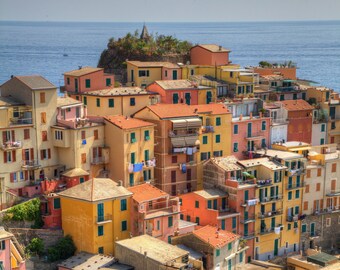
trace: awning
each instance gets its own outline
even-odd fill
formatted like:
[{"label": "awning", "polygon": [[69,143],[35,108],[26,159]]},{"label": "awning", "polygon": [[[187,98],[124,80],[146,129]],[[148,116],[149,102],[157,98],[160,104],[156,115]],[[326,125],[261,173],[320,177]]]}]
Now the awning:
[{"label": "awning", "polygon": [[174,119],[176,120],[171,120],[171,121],[173,125],[173,129],[184,128],[188,127],[187,126],[187,123],[185,119]]},{"label": "awning", "polygon": [[186,119],[188,128],[200,128],[202,125],[201,119],[197,118],[192,118],[194,119]]},{"label": "awning", "polygon": [[189,137],[185,137],[186,146],[195,146],[197,139],[198,141],[198,136],[191,136]]},{"label": "awning", "polygon": [[172,122],[173,128],[174,129],[178,129],[195,128],[200,128],[202,125],[202,123],[200,119],[198,118],[187,118],[185,119],[177,119],[169,120]]},{"label": "awning", "polygon": [[174,148],[175,147],[185,147],[186,145],[185,139],[182,137],[178,138],[171,138],[171,142]]}]

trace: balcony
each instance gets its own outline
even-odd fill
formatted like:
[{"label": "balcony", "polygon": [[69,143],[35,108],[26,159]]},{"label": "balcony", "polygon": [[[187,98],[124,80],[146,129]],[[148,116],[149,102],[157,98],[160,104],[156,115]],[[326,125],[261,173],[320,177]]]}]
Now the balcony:
[{"label": "balcony", "polygon": [[272,179],[268,179],[264,180],[257,180],[256,183],[256,187],[259,188],[268,186],[272,186],[273,184],[273,183]]},{"label": "balcony", "polygon": [[101,216],[96,216],[95,219],[95,224],[99,224],[98,225],[107,223],[112,222],[112,215],[103,215]]},{"label": "balcony", "polygon": [[169,132],[169,137],[172,138],[191,137],[194,136],[198,137],[197,136],[199,135],[198,132],[194,131],[189,131],[179,132],[176,130],[172,131]]},{"label": "balcony", "polygon": [[326,193],[326,196],[329,197],[340,196],[340,190],[331,190],[331,191]]},{"label": "balcony", "polygon": [[303,168],[299,168],[297,169],[289,169],[288,172],[289,176],[291,176],[300,175],[305,173],[305,169]]},{"label": "balcony", "polygon": [[265,212],[263,213],[260,212],[258,215],[258,218],[261,219],[270,218],[276,216],[281,215],[283,214],[283,210],[281,209],[277,209],[279,210]]},{"label": "balcony", "polygon": [[[175,199],[173,200],[165,200],[161,202],[154,203],[150,205],[149,204],[145,210],[141,207],[140,206],[139,213],[141,216],[141,218],[147,220],[165,216],[168,216],[181,213],[180,212],[179,201]],[[144,207],[146,207],[145,204]]]},{"label": "balcony", "polygon": [[303,181],[302,183],[288,184],[286,188],[288,190],[303,188],[305,185],[305,184]]},{"label": "balcony", "polygon": [[294,216],[289,215],[286,217],[286,221],[289,222],[297,222],[299,220],[299,216],[297,215],[292,215]]},{"label": "balcony", "polygon": [[260,131],[262,132],[257,132],[247,133],[247,137],[245,138],[246,140],[257,141],[261,140],[265,138],[264,133],[264,131]]},{"label": "balcony", "polygon": [[324,209],[319,210],[319,209],[313,211],[313,215],[322,215],[327,214],[336,213],[340,212],[340,207],[338,206],[334,207],[333,205],[333,207],[329,207]]},{"label": "balcony", "polygon": [[102,157],[92,157],[91,164],[94,165],[106,164],[108,163],[108,159],[104,156],[100,156]]},{"label": "balcony", "polygon": [[270,124],[275,125],[284,125],[289,123],[289,120],[286,118],[272,118],[272,123]]},{"label": "balcony", "polygon": [[243,217],[240,218],[240,223],[242,224],[246,224],[251,222],[255,222],[255,214],[249,214],[247,218]]},{"label": "balcony", "polygon": [[255,238],[255,232],[244,232],[242,236],[243,239],[248,240]]},{"label": "balcony", "polygon": [[23,170],[32,170],[40,168],[40,165],[38,160],[22,160],[22,164],[21,166]]},{"label": "balcony", "polygon": [[273,233],[279,234],[281,232],[281,228],[282,228],[281,224],[277,224],[275,227],[269,228],[262,228],[259,232],[258,230],[258,235],[265,235]]},{"label": "balcony", "polygon": [[201,128],[202,134],[210,133],[214,133],[214,126],[202,126],[202,130]]},{"label": "balcony", "polygon": [[245,200],[245,202],[240,204],[242,205],[240,206],[245,207],[250,206],[254,206],[260,201],[257,199],[251,199],[249,200]]},{"label": "balcony", "polygon": [[283,198],[282,194],[279,194],[274,196],[268,197],[264,197],[260,198],[260,203],[263,204],[269,203],[277,201],[281,201]]},{"label": "balcony", "polygon": [[22,142],[20,141],[9,141],[5,143],[0,145],[0,149],[4,151],[9,151],[18,149],[22,148]]}]

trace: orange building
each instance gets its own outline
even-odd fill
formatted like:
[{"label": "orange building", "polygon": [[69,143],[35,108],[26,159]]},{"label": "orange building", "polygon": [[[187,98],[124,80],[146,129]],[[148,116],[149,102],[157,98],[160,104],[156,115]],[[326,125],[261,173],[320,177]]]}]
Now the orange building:
[{"label": "orange building", "polygon": [[259,74],[260,76],[275,75],[281,75],[286,79],[296,80],[297,79],[296,74],[296,67],[278,67],[272,66],[274,67],[255,67],[253,68],[254,72]]},{"label": "orange building", "polygon": [[287,116],[283,118],[289,119],[288,128],[287,141],[298,141],[307,143],[311,144],[312,140],[313,111],[314,107],[304,100],[287,100],[280,102],[283,106],[285,116]]},{"label": "orange building", "polygon": [[191,62],[192,65],[203,65],[220,66],[227,65],[231,63],[229,60],[229,54],[231,51],[220,46],[213,44],[200,44],[191,48],[190,52]]}]

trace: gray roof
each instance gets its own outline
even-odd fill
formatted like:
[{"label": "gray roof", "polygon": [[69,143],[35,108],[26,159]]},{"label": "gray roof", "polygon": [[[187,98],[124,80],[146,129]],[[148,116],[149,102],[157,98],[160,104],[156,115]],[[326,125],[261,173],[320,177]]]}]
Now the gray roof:
[{"label": "gray roof", "polygon": [[39,90],[56,89],[56,86],[51,83],[46,79],[43,77],[39,75],[32,75],[28,76],[16,76],[14,77],[33,90]]},{"label": "gray roof", "polygon": [[[132,192],[128,191],[128,190],[114,181],[108,178],[95,178],[90,180],[59,193],[60,197],[66,197],[73,198],[79,200],[83,200],[92,202],[97,201],[108,200],[121,197],[132,196]],[[93,184],[93,194],[92,191],[92,182]]]},{"label": "gray roof", "polygon": [[1,97],[0,95],[0,106],[5,107],[16,106],[21,105],[25,105],[25,104],[17,100],[12,97],[7,96],[5,97]]}]

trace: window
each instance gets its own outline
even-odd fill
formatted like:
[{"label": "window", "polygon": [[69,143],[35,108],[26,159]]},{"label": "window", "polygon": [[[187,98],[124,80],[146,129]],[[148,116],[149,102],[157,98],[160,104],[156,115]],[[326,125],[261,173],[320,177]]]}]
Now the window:
[{"label": "window", "polygon": [[231,250],[232,248],[232,243],[230,243],[232,242],[228,243],[228,250]]},{"label": "window", "polygon": [[146,141],[150,140],[150,137],[149,130],[145,130],[144,133],[144,140]]},{"label": "window", "polygon": [[139,77],[149,77],[149,70],[139,70]]},{"label": "window", "polygon": [[45,103],[45,92],[41,92],[40,95],[40,103]]},{"label": "window", "polygon": [[238,218],[234,217],[232,219],[232,229],[235,229],[237,226],[237,219]]},{"label": "window", "polygon": [[330,227],[331,225],[331,218],[326,218],[326,227]]},{"label": "window", "polygon": [[243,253],[242,251],[239,255],[239,262],[242,263],[243,261]]},{"label": "window", "polygon": [[322,138],[320,140],[320,145],[321,145],[325,144],[325,140],[326,139]]},{"label": "window", "polygon": [[133,153],[135,152],[131,153],[130,158],[131,163],[134,164],[135,164],[135,153]]},{"label": "window", "polygon": [[96,130],[98,129],[94,130],[94,140],[98,140],[98,130]]},{"label": "window", "polygon": [[135,100],[135,98],[130,98],[130,106],[135,106],[136,105]]},{"label": "window", "polygon": [[233,146],[233,152],[238,152],[238,143],[234,143]]},{"label": "window", "polygon": [[323,124],[321,126],[321,132],[325,132],[325,128],[326,126],[327,125]]},{"label": "window", "polygon": [[216,126],[220,126],[221,124],[221,118],[220,117],[216,117]]},{"label": "window", "polygon": [[10,182],[12,183],[17,182],[17,175],[15,171],[14,173],[10,173]]},{"label": "window", "polygon": [[83,100],[84,105],[87,105],[87,97],[85,96],[84,95]]},{"label": "window", "polygon": [[210,152],[202,152],[201,155],[201,160],[206,160],[210,158]]},{"label": "window", "polygon": [[1,241],[0,242],[0,250],[5,250],[6,248],[6,244],[5,240]]},{"label": "window", "polygon": [[47,141],[47,131],[42,131],[42,141]]},{"label": "window", "polygon": [[30,130],[28,129],[24,129],[24,140],[30,139]]},{"label": "window", "polygon": [[134,186],[134,175],[135,174],[131,173],[129,175],[129,184],[130,186]]},{"label": "window", "polygon": [[70,79],[71,78],[67,77],[67,85],[70,85]]},{"label": "window", "polygon": [[96,98],[96,106],[99,107],[100,107],[100,99],[98,98]]},{"label": "window", "polygon": [[207,202],[207,207],[208,209],[212,209],[212,202],[213,201],[209,200]]},{"label": "window", "polygon": [[173,218],[174,217],[170,216],[168,218],[168,227],[172,227],[173,225]]},{"label": "window", "polygon": [[307,225],[306,224],[302,224],[301,227],[301,232],[304,233],[307,231]]},{"label": "window", "polygon": [[305,193],[309,193],[309,186],[310,188],[309,184],[305,186]]},{"label": "window", "polygon": [[50,159],[51,157],[51,150],[49,149],[44,149],[40,150],[41,161],[42,160]]},{"label": "window", "polygon": [[114,99],[109,99],[108,102],[108,106],[111,108],[115,107],[114,106]]},{"label": "window", "polygon": [[203,144],[208,144],[208,137],[207,136],[203,136]]},{"label": "window", "polygon": [[287,225],[287,229],[288,231],[291,230],[291,224],[289,222]]},{"label": "window", "polygon": [[173,96],[173,104],[178,104],[179,97],[178,93],[174,93]]},{"label": "window", "polygon": [[298,215],[300,211],[299,210],[299,206],[295,206],[295,210],[294,214],[297,215]]},{"label": "window", "polygon": [[172,160],[171,158],[172,162],[173,163],[177,163],[177,156],[172,156]]},{"label": "window", "polygon": [[41,122],[42,124],[46,124],[46,112],[41,112]]},{"label": "window", "polygon": [[307,174],[306,177],[309,178],[311,177],[311,170],[309,170],[311,169],[307,170]]},{"label": "window", "polygon": [[215,141],[216,143],[220,143],[220,135],[216,135],[215,137]]},{"label": "window", "polygon": [[199,208],[199,201],[195,201],[195,208]]},{"label": "window", "polygon": [[308,201],[304,201],[303,208],[303,210],[306,210],[304,211],[308,210]]},{"label": "window", "polygon": [[262,131],[265,131],[266,129],[266,121],[262,121]]},{"label": "window", "polygon": [[127,221],[122,221],[121,224],[121,231],[126,231],[127,229]]},{"label": "window", "polygon": [[288,200],[292,200],[292,191],[289,191],[288,194]]},{"label": "window", "polygon": [[300,197],[300,190],[296,190],[295,199],[299,199]]},{"label": "window", "polygon": [[56,130],[55,133],[55,139],[58,140],[63,140],[63,132],[59,130]]},{"label": "window", "polygon": [[190,223],[191,219],[191,218],[188,214],[187,217],[187,221],[189,221]]},{"label": "window", "polygon": [[234,134],[238,134],[238,125],[234,125]]},{"label": "window", "polygon": [[144,160],[145,162],[149,160],[150,160],[149,154],[149,150],[145,150],[144,153]]},{"label": "window", "polygon": [[216,249],[216,257],[220,256],[220,249]]},{"label": "window", "polygon": [[332,172],[336,172],[337,170],[337,165],[338,164],[334,163],[332,165]]},{"label": "window", "polygon": [[166,69],[165,71],[164,74],[165,72],[165,77],[169,76],[168,75],[168,71]]},{"label": "window", "polygon": [[98,236],[103,236],[104,234],[104,226],[100,225],[102,226],[98,226]]},{"label": "window", "polygon": [[133,133],[130,133],[130,143],[134,143],[138,140],[136,140],[136,136],[135,132],[131,132]]},{"label": "window", "polygon": [[321,175],[321,171],[322,173],[321,168],[318,168],[317,171],[317,177],[320,177]]},{"label": "window", "polygon": [[111,78],[106,78],[106,86],[111,86]]},{"label": "window", "polygon": [[85,82],[86,86],[84,87],[89,88],[91,87],[91,80],[90,79],[86,79]]},{"label": "window", "polygon": [[105,253],[104,252],[104,247],[99,247],[98,249],[98,253],[101,254]]},{"label": "window", "polygon": [[121,211],[126,211],[127,209],[127,200],[125,199],[123,199],[119,202],[121,202],[120,207],[121,205],[120,209],[121,207]]},{"label": "window", "polygon": [[219,157],[223,156],[223,151],[222,150],[220,151],[214,151],[213,154],[214,157]]},{"label": "window", "polygon": [[60,202],[60,198],[54,198],[54,209],[60,209],[61,205]]},{"label": "window", "polygon": [[320,191],[321,185],[322,184],[318,183],[316,185],[316,191]]},{"label": "window", "polygon": [[82,153],[81,156],[81,163],[84,164],[86,163],[86,153]]},{"label": "window", "polygon": [[81,138],[82,140],[86,139],[86,131],[84,130],[82,131],[81,132]]},{"label": "window", "polygon": [[200,218],[198,217],[195,218],[195,223],[197,223],[197,225],[200,225]]}]

